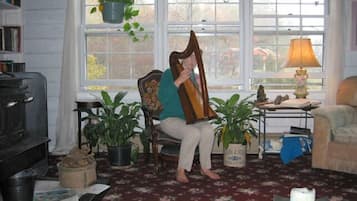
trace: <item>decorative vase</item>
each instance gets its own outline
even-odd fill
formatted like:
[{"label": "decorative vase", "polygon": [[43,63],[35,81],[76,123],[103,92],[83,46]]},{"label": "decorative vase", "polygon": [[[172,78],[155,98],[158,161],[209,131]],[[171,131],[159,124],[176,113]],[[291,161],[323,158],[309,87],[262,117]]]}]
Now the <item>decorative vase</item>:
[{"label": "decorative vase", "polygon": [[245,167],[246,163],[246,145],[238,144],[229,144],[228,148],[224,150],[224,165],[230,167]]},{"label": "decorative vase", "polygon": [[108,155],[110,163],[113,166],[126,166],[130,165],[131,161],[131,144],[127,144],[129,145],[113,146],[108,146]]},{"label": "decorative vase", "polygon": [[103,21],[107,23],[118,23],[118,24],[123,22],[123,18],[124,14],[125,3],[119,2],[104,2],[103,7],[104,5],[102,13]]}]

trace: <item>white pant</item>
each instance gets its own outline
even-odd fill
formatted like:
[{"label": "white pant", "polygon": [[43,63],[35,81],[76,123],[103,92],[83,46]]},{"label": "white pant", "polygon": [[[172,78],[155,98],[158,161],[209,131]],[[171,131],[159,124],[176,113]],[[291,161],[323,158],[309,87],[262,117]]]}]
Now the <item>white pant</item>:
[{"label": "white pant", "polygon": [[208,121],[203,121],[192,124],[186,124],[185,120],[178,118],[168,118],[160,122],[162,130],[174,138],[181,139],[181,145],[179,157],[178,168],[183,168],[188,171],[191,171],[195,150],[198,144],[199,146],[199,157],[201,168],[206,169],[211,169],[211,155],[214,139],[214,129]]}]

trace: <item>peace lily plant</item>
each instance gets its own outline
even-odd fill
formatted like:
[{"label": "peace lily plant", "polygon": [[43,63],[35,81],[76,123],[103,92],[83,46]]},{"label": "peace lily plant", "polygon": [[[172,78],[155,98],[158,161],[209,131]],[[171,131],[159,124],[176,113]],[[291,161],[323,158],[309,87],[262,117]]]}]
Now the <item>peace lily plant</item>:
[{"label": "peace lily plant", "polygon": [[[139,124],[141,104],[138,102],[124,102],[123,99],[128,92],[118,92],[113,99],[110,97],[109,93],[105,91],[101,91],[101,100],[102,106],[99,114],[95,113],[90,110],[87,111],[88,115],[87,119],[95,120],[96,124],[87,124],[84,129],[84,133],[88,140],[95,140],[89,143],[94,146],[98,143],[107,145],[109,158],[112,164],[116,165],[129,164],[131,155],[131,139],[136,135],[141,135],[143,132],[143,128]],[[123,161],[124,158],[129,160]]]},{"label": "peace lily plant", "polygon": [[224,149],[228,149],[229,144],[235,144],[250,145],[252,136],[257,137],[257,129],[254,127],[253,122],[257,122],[259,117],[259,112],[255,109],[255,104],[249,100],[254,94],[240,100],[240,94],[233,94],[229,99],[225,100],[215,97],[211,98],[211,102],[214,106],[218,117],[211,122],[216,124],[215,133],[218,137],[218,146],[222,141]]}]

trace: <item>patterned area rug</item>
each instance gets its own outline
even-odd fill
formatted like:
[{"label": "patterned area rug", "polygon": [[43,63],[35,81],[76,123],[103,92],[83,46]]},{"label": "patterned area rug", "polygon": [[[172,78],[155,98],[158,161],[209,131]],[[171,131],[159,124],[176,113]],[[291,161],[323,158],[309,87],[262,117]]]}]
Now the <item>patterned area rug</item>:
[{"label": "patterned area rug", "polygon": [[[102,201],[132,200],[141,201],[255,201],[272,201],[275,195],[289,197],[290,189],[296,187],[300,187],[315,188],[317,198],[327,197],[329,201],[340,201],[344,200],[357,201],[357,175],[325,170],[311,169],[311,155],[307,155],[296,159],[287,165],[283,164],[278,155],[268,155],[263,160],[257,159],[257,155],[247,155],[247,164],[245,168],[232,168],[223,166],[223,155],[212,155],[213,169],[221,175],[222,179],[217,181],[213,181],[206,177],[200,175],[198,166],[197,164],[189,174],[190,184],[181,184],[175,181],[175,171],[176,167],[172,165],[168,166],[159,175],[154,174],[153,163],[145,163],[144,157],[140,155],[137,163],[128,167],[110,167],[106,158],[97,158],[97,174],[99,177],[110,178],[111,188],[106,194]],[[50,168],[47,176],[57,176],[57,170],[55,165],[62,157],[58,157],[50,156]]]}]

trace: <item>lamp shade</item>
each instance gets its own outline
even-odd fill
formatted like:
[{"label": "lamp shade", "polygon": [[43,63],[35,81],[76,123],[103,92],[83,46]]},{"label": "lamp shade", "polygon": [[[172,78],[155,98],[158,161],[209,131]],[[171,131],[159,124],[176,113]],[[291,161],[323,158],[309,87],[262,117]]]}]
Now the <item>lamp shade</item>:
[{"label": "lamp shade", "polygon": [[312,48],[311,40],[309,39],[304,38],[301,38],[297,39],[291,39],[290,44],[287,61],[284,66],[287,67],[319,67],[321,66],[319,62],[316,58],[316,57]]}]

